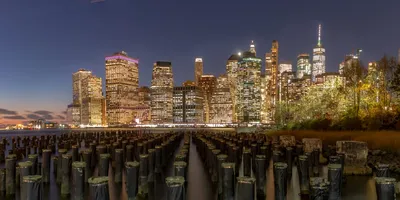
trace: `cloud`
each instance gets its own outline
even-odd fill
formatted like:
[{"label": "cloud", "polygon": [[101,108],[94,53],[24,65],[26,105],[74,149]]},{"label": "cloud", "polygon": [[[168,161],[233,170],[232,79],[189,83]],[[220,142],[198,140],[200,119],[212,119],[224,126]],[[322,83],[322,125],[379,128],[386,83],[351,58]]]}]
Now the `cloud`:
[{"label": "cloud", "polygon": [[58,118],[64,120],[65,120],[65,117],[60,115],[57,115]]},{"label": "cloud", "polygon": [[17,112],[15,111],[8,110],[6,109],[0,108],[0,115],[17,115]]},{"label": "cloud", "polygon": [[53,114],[53,112],[45,110],[37,110],[39,111],[34,111],[27,115],[27,119],[28,118],[32,120],[44,119],[47,120],[53,120],[54,118],[52,114]]},{"label": "cloud", "polygon": [[53,114],[53,112],[44,110],[41,110],[33,112],[33,114],[43,115],[44,116]]},{"label": "cloud", "polygon": [[51,115],[42,115],[42,119],[43,118],[47,120],[51,120],[55,118]]},{"label": "cloud", "polygon": [[66,115],[67,113],[67,111],[65,111],[61,112]]},{"label": "cloud", "polygon": [[18,115],[13,115],[9,116],[5,116],[2,118],[7,119],[20,120],[27,119],[25,117]]},{"label": "cloud", "polygon": [[26,118],[33,120],[43,119],[43,117],[35,114],[29,114],[25,116],[28,117]]}]

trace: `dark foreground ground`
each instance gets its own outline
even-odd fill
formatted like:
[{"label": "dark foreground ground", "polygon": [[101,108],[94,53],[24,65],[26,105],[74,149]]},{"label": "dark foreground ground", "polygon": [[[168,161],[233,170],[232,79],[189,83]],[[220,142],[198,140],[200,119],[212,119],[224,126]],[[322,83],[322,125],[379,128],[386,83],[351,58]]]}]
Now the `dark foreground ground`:
[{"label": "dark foreground ground", "polygon": [[[188,175],[188,184],[186,190],[188,200],[211,200],[215,199],[215,193],[208,175],[205,169],[194,144],[192,143],[190,147],[190,151]],[[343,189],[342,196],[342,200],[376,200],[375,183],[373,177],[367,176],[351,177],[347,177],[347,183]],[[166,200],[165,177],[173,175],[173,169],[172,168],[173,160],[171,159],[168,166],[161,175],[157,176],[155,200]],[[124,184],[115,184],[113,180],[112,172],[110,167],[109,191],[111,200],[127,200],[127,197]],[[60,187],[55,182],[55,178],[53,173],[51,173],[51,184],[44,185],[44,195],[43,200],[73,199],[71,198],[60,198]],[[295,168],[294,166],[292,179],[288,183],[288,187],[287,200],[302,200],[298,194],[300,192],[296,166]],[[272,163],[271,162],[267,175],[267,200],[274,200],[274,191]],[[326,167],[321,167],[320,172],[322,176],[327,176],[327,171]],[[19,189],[17,189],[17,195],[11,199],[19,200]],[[89,199],[88,190],[87,188],[86,193],[87,199]],[[6,199],[4,196],[0,196],[0,200]],[[180,147],[176,149],[178,151]]]}]

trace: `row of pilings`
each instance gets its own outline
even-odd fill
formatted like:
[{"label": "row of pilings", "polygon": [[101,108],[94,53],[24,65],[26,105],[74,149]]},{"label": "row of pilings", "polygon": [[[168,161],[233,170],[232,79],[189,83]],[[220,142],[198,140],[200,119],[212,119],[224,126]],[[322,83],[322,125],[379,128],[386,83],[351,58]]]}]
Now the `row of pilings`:
[{"label": "row of pilings", "polygon": [[[344,186],[344,180],[345,154],[341,153],[331,153],[328,157],[328,163],[327,167],[328,171],[327,177],[323,177],[319,169],[321,168],[320,159],[322,153],[320,148],[315,148],[310,151],[309,145],[306,152],[304,145],[299,142],[292,145],[283,144],[278,140],[270,138],[262,134],[250,134],[220,133],[204,132],[194,135],[193,140],[212,181],[218,195],[218,200],[248,200],[265,200],[267,195],[267,173],[270,163],[272,163],[274,190],[274,199],[279,200],[287,200],[287,188],[292,176],[293,169],[297,167],[297,174],[299,178],[300,194],[302,200],[340,200],[342,196],[342,190]],[[377,200],[395,200],[395,179],[389,178],[388,165],[382,165],[377,168],[375,175]]]},{"label": "row of pilings", "polygon": [[[124,179],[126,194],[129,200],[138,199],[156,200],[156,192],[155,181],[157,176],[163,176],[166,169],[170,163],[171,158],[176,159],[173,163],[174,171],[174,176],[164,178],[168,200],[178,200],[177,196],[185,197],[185,186],[187,182],[187,171],[190,142],[190,136],[182,132],[152,133],[144,134],[132,131],[111,131],[109,132],[74,132],[58,136],[54,135],[47,135],[28,137],[14,137],[8,140],[4,138],[0,140],[0,163],[5,161],[4,168],[0,168],[0,193],[4,193],[5,199],[16,199],[17,195],[22,200],[41,200],[44,194],[43,187],[50,184],[57,184],[60,189],[61,198],[72,199],[85,199],[106,200],[110,198],[109,189],[109,183],[122,184]],[[50,181],[50,176],[54,176],[54,182]],[[177,154],[178,147],[182,147]],[[111,176],[114,180],[109,180]]]}]

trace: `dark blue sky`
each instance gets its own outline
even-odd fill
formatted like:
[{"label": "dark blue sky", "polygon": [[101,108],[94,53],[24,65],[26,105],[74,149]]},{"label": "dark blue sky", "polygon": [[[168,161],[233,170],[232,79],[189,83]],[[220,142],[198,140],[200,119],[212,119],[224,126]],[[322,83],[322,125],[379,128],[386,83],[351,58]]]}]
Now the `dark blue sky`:
[{"label": "dark blue sky", "polygon": [[[353,0],[321,1],[309,0],[305,1],[285,0],[280,1],[258,0],[195,0],[107,0],[101,3],[91,4],[89,0],[0,0],[0,92],[0,108],[15,111],[27,120],[27,111],[47,110],[59,115],[72,100],[71,75],[80,68],[92,70],[94,74],[104,78],[104,57],[117,51],[124,50],[132,57],[139,58],[140,85],[150,85],[153,62],[159,60],[172,60],[175,84],[180,85],[184,80],[193,79],[194,58],[198,56],[203,57],[205,73],[211,73],[217,75],[224,73],[226,60],[232,53],[247,50],[251,40],[255,41],[258,56],[264,57],[265,52],[269,51],[273,39],[279,40],[280,49],[280,60],[290,60],[294,64],[299,53],[311,53],[317,41],[317,25],[322,22],[323,28],[322,42],[326,49],[327,71],[337,71],[338,65],[346,54],[358,48],[364,49],[362,60],[366,62],[378,59],[385,53],[396,56],[399,46],[400,27],[398,21],[400,17],[400,1]],[[0,124],[2,119],[0,111]]]}]

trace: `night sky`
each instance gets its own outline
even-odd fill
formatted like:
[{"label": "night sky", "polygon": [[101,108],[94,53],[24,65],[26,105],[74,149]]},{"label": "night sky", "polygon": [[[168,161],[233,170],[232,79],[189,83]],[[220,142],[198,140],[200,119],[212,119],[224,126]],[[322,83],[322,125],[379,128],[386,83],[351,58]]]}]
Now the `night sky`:
[{"label": "night sky", "polygon": [[248,49],[251,40],[255,41],[258,56],[263,58],[265,53],[271,48],[271,41],[275,39],[279,41],[279,61],[290,60],[294,67],[298,53],[312,53],[312,49],[317,43],[317,24],[322,23],[322,43],[326,49],[327,71],[336,71],[344,56],[358,48],[363,48],[362,59],[364,63],[378,59],[385,54],[396,56],[399,46],[400,27],[398,21],[400,17],[400,1],[353,0],[319,1],[309,0],[305,1],[291,0],[274,1],[266,0],[156,0],[108,0],[98,3],[90,3],[90,0],[0,0],[0,124],[29,120],[43,117],[49,120],[62,121],[66,107],[72,100],[72,73],[81,68],[92,70],[94,74],[104,79],[105,74],[104,57],[124,49],[132,57],[139,59],[140,85],[150,85],[153,62],[160,60],[172,61],[175,84],[180,86],[183,81],[194,78],[194,58],[200,56],[204,60],[204,72],[219,75],[225,72],[225,63],[231,54]]}]

